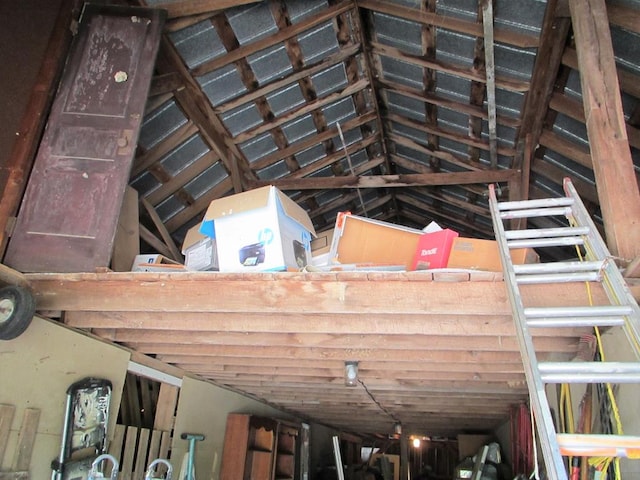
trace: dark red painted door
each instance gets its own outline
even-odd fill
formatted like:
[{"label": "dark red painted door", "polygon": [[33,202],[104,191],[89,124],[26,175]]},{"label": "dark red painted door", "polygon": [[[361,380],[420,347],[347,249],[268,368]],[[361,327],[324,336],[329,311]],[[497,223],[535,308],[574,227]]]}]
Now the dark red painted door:
[{"label": "dark red painted door", "polygon": [[14,230],[3,263],[23,272],[84,272],[109,265],[120,208],[128,180],[165,17],[163,10],[87,5],[83,12],[77,34],[72,47],[25,193]]}]

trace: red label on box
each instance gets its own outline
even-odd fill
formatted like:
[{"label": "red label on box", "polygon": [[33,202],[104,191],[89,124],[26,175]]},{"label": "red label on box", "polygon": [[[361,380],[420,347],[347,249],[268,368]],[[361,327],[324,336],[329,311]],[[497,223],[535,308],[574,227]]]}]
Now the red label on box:
[{"label": "red label on box", "polygon": [[420,237],[412,266],[412,270],[422,270],[440,268],[446,268],[454,238],[458,237],[458,233],[449,229],[444,229],[440,231],[425,234]]}]

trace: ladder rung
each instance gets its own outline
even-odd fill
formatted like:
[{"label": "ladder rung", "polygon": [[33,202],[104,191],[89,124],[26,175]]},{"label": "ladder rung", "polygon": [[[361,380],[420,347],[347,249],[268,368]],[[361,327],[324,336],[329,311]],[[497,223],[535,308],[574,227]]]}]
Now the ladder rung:
[{"label": "ladder rung", "polygon": [[576,261],[572,262],[553,262],[513,265],[514,271],[517,274],[530,274],[553,273],[563,273],[593,271],[599,271],[603,268],[605,261]]},{"label": "ladder rung", "polygon": [[611,305],[607,306],[586,306],[564,307],[530,307],[524,309],[524,314],[528,319],[535,318],[561,318],[584,317],[607,317],[626,316],[631,314],[633,310],[630,306],[624,305]]},{"label": "ladder rung", "polygon": [[525,248],[550,247],[555,246],[563,246],[582,245],[584,241],[583,237],[577,236],[572,237],[561,237],[549,238],[531,239],[513,240],[507,241],[507,244],[510,249]]},{"label": "ladder rung", "polygon": [[640,382],[640,363],[636,362],[539,362],[538,367],[542,381],[546,383],[635,383]]},{"label": "ladder rung", "polygon": [[571,214],[571,209],[567,207],[560,207],[556,208],[541,208],[517,210],[500,211],[500,218],[504,220],[510,219],[551,216],[566,216]]},{"label": "ladder rung", "polygon": [[596,282],[601,280],[601,275],[597,272],[575,272],[573,273],[559,273],[537,274],[518,275],[516,278],[517,284],[532,284],[555,283],[578,282]]},{"label": "ladder rung", "polygon": [[588,235],[591,230],[587,227],[560,227],[556,228],[527,229],[515,230],[511,230],[505,231],[505,237],[507,240],[531,238],[559,237],[566,236],[575,236]]},{"label": "ladder rung", "polygon": [[587,327],[600,327],[623,326],[625,323],[625,317],[608,317],[604,318],[600,317],[574,317],[572,318],[564,318],[560,319],[556,318],[540,318],[528,320],[527,325],[532,328],[564,328]]},{"label": "ladder rung", "polygon": [[630,457],[637,458],[640,453],[640,436],[615,435],[597,434],[556,434],[557,440],[560,449],[561,455],[566,456],[614,457]]},{"label": "ladder rung", "polygon": [[544,207],[565,206],[573,205],[574,201],[571,197],[563,197],[539,199],[516,201],[498,202],[497,204],[499,211],[519,209],[527,209]]}]

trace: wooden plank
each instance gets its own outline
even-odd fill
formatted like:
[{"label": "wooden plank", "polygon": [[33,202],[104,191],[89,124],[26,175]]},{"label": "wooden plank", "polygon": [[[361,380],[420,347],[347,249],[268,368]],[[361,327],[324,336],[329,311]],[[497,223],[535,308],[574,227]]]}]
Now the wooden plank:
[{"label": "wooden plank", "polygon": [[[370,314],[451,314],[486,315],[509,311],[503,282],[484,281],[472,282],[437,282],[421,277],[419,272],[388,273],[380,276],[380,282],[367,273],[341,273],[213,274],[202,272],[184,273],[115,272],[94,274],[27,274],[40,308],[51,310],[80,311],[217,312],[295,314],[299,313]],[[559,306],[574,306],[588,303],[584,286],[580,282],[557,285],[527,285],[522,290],[523,299],[533,306],[549,306],[549,298],[557,299]],[[591,288],[595,304],[602,304],[604,297],[602,288]],[[389,299],[403,299],[397,302]]]},{"label": "wooden plank", "polygon": [[134,479],[143,478],[146,470],[148,457],[150,430],[147,428],[140,428],[138,439],[135,450],[136,452],[134,472]]},{"label": "wooden plank", "polygon": [[604,0],[569,0],[573,29],[575,35],[584,107],[594,171],[605,229],[607,244],[612,254],[620,257],[625,261],[630,261],[640,254],[640,245],[637,241],[640,236],[640,194],[628,142],[609,24]]},{"label": "wooden plank", "polygon": [[143,196],[140,201],[152,220],[152,221],[160,234],[165,244],[168,248],[170,252],[170,258],[176,261],[180,262],[184,261],[182,255],[166,227],[154,208]]},{"label": "wooden plank", "polygon": [[126,434],[122,458],[120,464],[120,477],[124,480],[133,480],[134,469],[135,465],[135,449],[137,441],[138,428],[130,426],[126,428]]},{"label": "wooden plank", "polygon": [[117,459],[122,459],[122,455],[124,447],[124,442],[126,430],[126,425],[116,424],[113,435],[108,447],[108,453],[112,455]]},{"label": "wooden plank", "polygon": [[153,429],[151,435],[149,443],[148,459],[148,463],[151,463],[154,459],[159,458],[161,437],[163,432],[160,430]]},{"label": "wooden plank", "polygon": [[122,206],[119,217],[114,243],[114,247],[111,262],[111,269],[114,271],[130,271],[135,258],[140,252],[139,216],[138,203],[138,194],[136,190],[129,186],[125,190]]},{"label": "wooden plank", "polygon": [[480,184],[496,182],[506,182],[514,179],[519,175],[519,171],[508,169],[500,170],[481,170],[465,172],[450,172],[419,174],[382,175],[368,176],[356,176],[350,175],[338,177],[290,178],[272,180],[268,183],[275,186],[282,190],[329,189],[374,188],[401,188],[421,186],[432,186],[470,184]]},{"label": "wooden plank", "polygon": [[[351,335],[347,334],[263,333],[252,332],[240,333],[200,332],[182,332],[177,325],[175,331],[153,331],[126,329],[115,331],[113,341],[130,345],[155,344],[224,346],[229,347],[245,347],[258,348],[262,346],[282,347],[285,355],[301,348],[347,349],[357,345],[361,348],[374,349],[401,350],[418,348],[427,341],[432,349],[446,348],[453,350],[507,350],[520,351],[513,331],[510,338],[501,338],[496,335],[475,336],[471,328],[463,338],[459,335],[441,335],[437,334],[423,335],[407,334],[381,335],[377,333]],[[541,351],[555,350],[574,343],[576,338],[589,329],[563,329],[561,334],[558,328],[555,336],[552,329],[548,329],[544,337],[538,334],[535,338],[544,338],[545,347]],[[100,330],[94,330],[100,336]]]},{"label": "wooden plank", "polygon": [[162,382],[156,406],[156,413],[154,423],[154,430],[172,431],[174,426],[175,414],[178,399],[179,387],[163,383]]},{"label": "wooden plank", "polygon": [[16,407],[13,405],[0,404],[0,466],[2,465],[4,456],[8,442]]},{"label": "wooden plank", "polygon": [[25,276],[20,272],[0,263],[0,284],[11,285],[20,285],[18,286],[28,287],[28,282]]},{"label": "wooden plank", "polygon": [[14,455],[13,466],[13,471],[28,471],[30,468],[31,459],[40,416],[40,409],[29,408],[25,409],[21,427],[18,436],[18,444]]},{"label": "wooden plank", "polygon": [[171,432],[166,431],[162,433],[160,445],[159,458],[169,459],[169,452],[171,444],[172,439]]},{"label": "wooden plank", "polygon": [[168,18],[177,18],[226,9],[241,5],[255,3],[260,0],[183,0],[172,2],[166,2],[154,5],[158,8],[166,9],[168,13]]}]

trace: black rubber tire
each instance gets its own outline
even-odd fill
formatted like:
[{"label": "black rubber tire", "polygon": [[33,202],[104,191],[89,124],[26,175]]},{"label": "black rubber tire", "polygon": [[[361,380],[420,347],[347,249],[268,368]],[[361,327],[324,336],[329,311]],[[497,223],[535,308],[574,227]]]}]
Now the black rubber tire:
[{"label": "black rubber tire", "polygon": [[21,335],[27,329],[31,322],[35,313],[36,302],[29,290],[23,287],[10,285],[0,289],[0,340],[11,340]]}]

